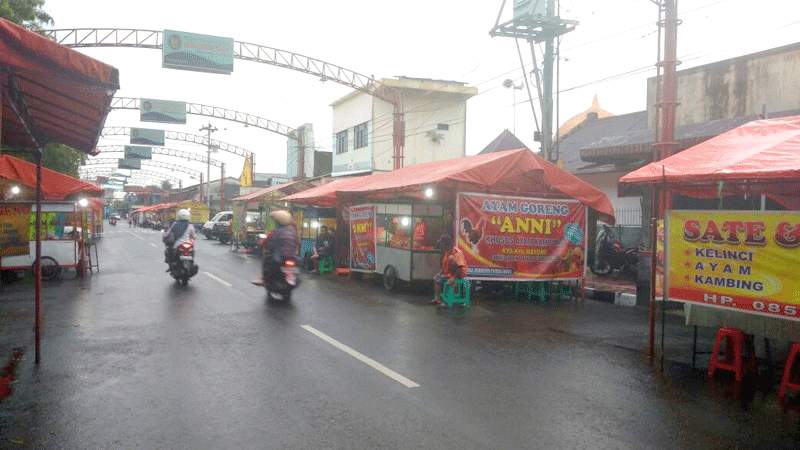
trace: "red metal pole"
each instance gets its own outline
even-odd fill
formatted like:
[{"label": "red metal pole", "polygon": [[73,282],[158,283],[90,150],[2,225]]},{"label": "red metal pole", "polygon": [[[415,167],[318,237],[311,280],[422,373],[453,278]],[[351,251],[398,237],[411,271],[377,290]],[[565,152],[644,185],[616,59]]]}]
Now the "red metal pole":
[{"label": "red metal pole", "polygon": [[35,289],[35,363],[39,364],[41,360],[41,292],[42,288],[41,277],[41,204],[42,194],[41,190],[42,174],[42,158],[43,148],[38,148],[35,153],[36,165],[36,194],[35,233],[35,260],[34,267]]},{"label": "red metal pole", "polygon": [[[665,29],[664,46],[664,58],[662,65],[664,70],[663,79],[662,116],[661,114],[662,123],[659,146],[659,160],[671,156],[675,149],[674,135],[675,131],[677,100],[677,29],[678,25],[677,0],[664,0],[665,16],[664,25]],[[659,218],[663,219],[665,210],[671,208],[671,198],[667,195],[659,206]]]}]

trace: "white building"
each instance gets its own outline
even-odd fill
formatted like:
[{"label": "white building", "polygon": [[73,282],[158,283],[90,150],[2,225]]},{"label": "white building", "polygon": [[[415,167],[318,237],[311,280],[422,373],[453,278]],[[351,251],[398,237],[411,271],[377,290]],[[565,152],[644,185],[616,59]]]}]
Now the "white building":
[{"label": "white building", "polygon": [[[381,84],[400,90],[405,116],[405,144],[403,165],[407,166],[427,162],[461,157],[465,156],[467,100],[478,93],[477,89],[460,82],[403,77],[395,79],[381,79]],[[390,171],[393,167],[393,104],[360,91],[354,91],[333,103],[333,162],[332,175],[337,176],[376,171]]]}]

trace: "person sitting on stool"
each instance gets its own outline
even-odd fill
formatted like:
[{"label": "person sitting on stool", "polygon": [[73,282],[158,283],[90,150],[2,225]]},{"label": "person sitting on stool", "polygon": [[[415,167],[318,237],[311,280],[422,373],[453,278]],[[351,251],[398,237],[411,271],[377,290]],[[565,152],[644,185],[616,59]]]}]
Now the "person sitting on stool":
[{"label": "person sitting on stool", "polygon": [[434,286],[435,294],[431,304],[442,305],[441,294],[445,282],[453,286],[456,280],[466,277],[467,266],[465,257],[462,251],[454,244],[453,239],[449,234],[445,233],[440,238],[436,245],[442,250],[441,270],[438,274],[434,276]]},{"label": "person sitting on stool", "polygon": [[312,267],[312,272],[315,272],[319,270],[319,263],[322,258],[333,257],[334,249],[334,236],[329,230],[327,226],[324,225],[320,227],[320,232],[316,240],[314,248],[314,253],[311,257]]}]

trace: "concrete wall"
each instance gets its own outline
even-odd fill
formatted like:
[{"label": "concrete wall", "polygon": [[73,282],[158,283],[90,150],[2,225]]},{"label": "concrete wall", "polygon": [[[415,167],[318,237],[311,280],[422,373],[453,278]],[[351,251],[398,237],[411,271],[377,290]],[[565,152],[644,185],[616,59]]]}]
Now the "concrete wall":
[{"label": "concrete wall", "polygon": [[[722,61],[678,72],[678,99],[680,103],[677,109],[677,126],[707,122],[718,119],[729,118],[760,114],[765,106],[767,112],[778,112],[796,109],[800,109],[800,90],[797,85],[800,78],[800,44],[794,44],[762,52]],[[655,115],[655,77],[648,80],[648,119],[652,127]]]},{"label": "concrete wall", "polygon": [[607,195],[614,207],[617,221],[617,225],[628,226],[636,226],[641,225],[641,208],[640,197],[619,197],[617,193],[617,186],[619,178],[627,173],[621,171],[619,172],[612,172],[589,174],[576,174],[578,177],[602,191]]},{"label": "concrete wall", "polygon": [[[337,104],[333,108],[333,133],[331,138],[333,152],[332,173],[337,174],[344,174],[361,171],[369,171],[373,169],[373,149],[371,145],[358,149],[354,149],[354,127],[365,122],[370,122],[370,128],[374,125],[373,108],[374,97],[364,93],[358,92]],[[336,147],[336,134],[344,130],[348,130],[348,146],[346,151],[341,152]],[[375,132],[371,130],[369,142],[372,142],[371,135]]]},{"label": "concrete wall", "polygon": [[[465,134],[466,102],[463,96],[439,93],[428,93],[421,91],[412,91],[404,93],[404,102],[406,125],[406,137],[404,155],[404,166],[463,157],[465,153]],[[450,130],[437,130],[438,123],[448,126]]]},{"label": "concrete wall", "polygon": [[[394,165],[393,132],[393,106],[386,101],[360,93],[353,93],[333,105],[333,174],[340,175],[366,170],[381,171],[391,171]],[[466,118],[466,101],[469,95],[458,92],[425,90],[422,82],[419,89],[402,89],[406,126],[406,137],[404,155],[404,166],[433,161],[457,158],[465,155]],[[369,120],[369,145],[365,148],[354,150],[354,126]],[[336,133],[348,129],[348,151],[343,153],[336,152]],[[437,130],[439,124],[447,125],[449,130]],[[443,88],[436,84],[437,89]]]}]

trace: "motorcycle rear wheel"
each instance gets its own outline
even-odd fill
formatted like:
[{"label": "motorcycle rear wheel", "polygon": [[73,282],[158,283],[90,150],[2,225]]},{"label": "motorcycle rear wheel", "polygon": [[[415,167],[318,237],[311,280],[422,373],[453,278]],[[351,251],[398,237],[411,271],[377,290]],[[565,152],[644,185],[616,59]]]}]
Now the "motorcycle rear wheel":
[{"label": "motorcycle rear wheel", "polygon": [[604,276],[609,275],[613,271],[612,266],[608,263],[601,263],[597,261],[590,267],[591,272],[599,276]]}]

